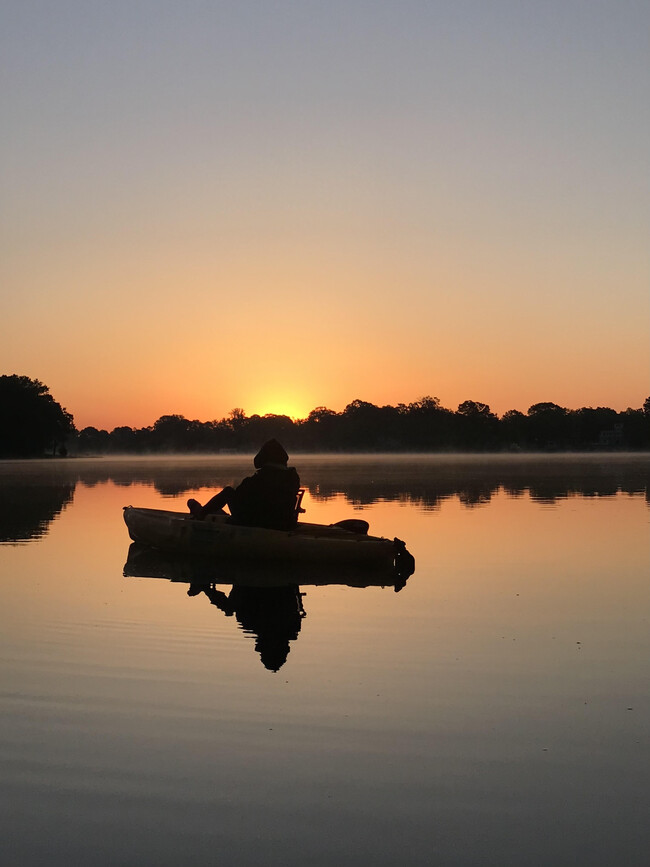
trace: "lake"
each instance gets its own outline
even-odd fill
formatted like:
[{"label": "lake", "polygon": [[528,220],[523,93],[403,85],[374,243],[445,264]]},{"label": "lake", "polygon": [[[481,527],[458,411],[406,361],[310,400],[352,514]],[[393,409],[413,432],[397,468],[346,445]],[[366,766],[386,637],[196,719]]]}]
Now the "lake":
[{"label": "lake", "polygon": [[[0,550],[2,659],[0,747],[4,863],[14,865],[138,865],[269,865],[392,865],[590,867],[645,865],[650,845],[647,809],[650,784],[649,500],[650,456],[613,454],[560,456],[294,456],[304,487],[305,520],[328,523],[351,517],[368,520],[371,533],[405,540],[417,563],[404,588],[348,586],[345,573],[333,569],[330,583],[311,584],[307,568],[288,623],[288,650],[269,667],[254,623],[184,582],[124,573],[130,542],[121,515],[126,504],[177,510],[252,472],[252,460],[242,456],[0,462]],[[231,591],[226,583],[217,586],[221,603]]]}]

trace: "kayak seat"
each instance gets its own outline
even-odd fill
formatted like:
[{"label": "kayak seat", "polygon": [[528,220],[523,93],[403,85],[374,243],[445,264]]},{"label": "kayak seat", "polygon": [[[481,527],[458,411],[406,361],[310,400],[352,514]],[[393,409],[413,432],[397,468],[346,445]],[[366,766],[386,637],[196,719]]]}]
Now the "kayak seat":
[{"label": "kayak seat", "polygon": [[295,520],[298,521],[299,515],[305,513],[306,509],[301,506],[302,500],[305,492],[305,488],[300,488],[297,493],[296,498],[295,506],[294,508]]}]

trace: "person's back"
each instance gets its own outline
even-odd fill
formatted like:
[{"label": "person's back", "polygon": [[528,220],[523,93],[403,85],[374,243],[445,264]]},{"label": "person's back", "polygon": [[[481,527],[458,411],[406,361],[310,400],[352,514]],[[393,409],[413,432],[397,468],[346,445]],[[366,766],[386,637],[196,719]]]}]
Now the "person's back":
[{"label": "person's back", "polygon": [[301,481],[295,468],[277,464],[263,464],[253,476],[244,479],[236,489],[231,506],[232,515],[230,523],[274,529],[291,529],[297,522],[296,503]]}]

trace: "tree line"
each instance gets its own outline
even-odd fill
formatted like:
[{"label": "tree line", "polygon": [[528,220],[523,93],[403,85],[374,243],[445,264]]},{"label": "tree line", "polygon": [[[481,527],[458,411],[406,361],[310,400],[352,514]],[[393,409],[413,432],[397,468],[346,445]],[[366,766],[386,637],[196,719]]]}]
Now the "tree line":
[{"label": "tree line", "polygon": [[355,399],[339,413],[322,406],[312,410],[305,419],[294,420],[285,415],[246,415],[242,409],[233,409],[225,419],[204,422],[188,419],[181,415],[163,415],[150,428],[119,427],[110,432],[90,427],[78,432],[74,448],[81,454],[181,452],[189,453],[254,451],[271,436],[279,439],[290,452],[312,452],[489,451],[611,449],[644,449],[650,447],[650,397],[641,408],[618,412],[607,407],[570,409],[551,403],[535,403],[525,413],[512,409],[500,417],[491,411],[489,405],[470,400],[462,402],[455,411],[442,406],[437,398],[426,396],[413,403],[381,406]]},{"label": "tree line", "polygon": [[234,408],[224,419],[208,421],[191,420],[177,414],[161,416],[152,426],[140,428],[121,426],[109,431],[89,426],[77,432],[72,415],[56,402],[42,382],[19,376],[0,376],[0,457],[24,457],[47,453],[91,455],[130,453],[141,454],[172,453],[251,452],[272,436],[280,440],[289,451],[318,452],[368,451],[372,452],[501,451],[542,451],[650,448],[650,396],[640,408],[619,412],[607,407],[570,409],[551,402],[535,403],[525,413],[513,408],[499,417],[484,403],[466,399],[454,410],[442,406],[438,397],[426,396],[412,403],[380,406],[361,400],[353,400],[340,413],[323,406],[313,409],[304,420],[276,414],[247,416],[242,408]]}]

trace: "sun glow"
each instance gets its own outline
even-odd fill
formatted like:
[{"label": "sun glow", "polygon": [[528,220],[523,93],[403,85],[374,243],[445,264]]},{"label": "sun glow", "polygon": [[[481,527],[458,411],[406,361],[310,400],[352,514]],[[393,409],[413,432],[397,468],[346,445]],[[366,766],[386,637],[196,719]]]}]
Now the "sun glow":
[{"label": "sun glow", "polygon": [[295,420],[306,418],[313,407],[308,405],[308,401],[295,394],[289,393],[272,394],[262,395],[255,400],[251,401],[251,408],[247,411],[247,415],[252,415],[257,414],[261,416],[270,414],[277,415],[285,415]]}]

